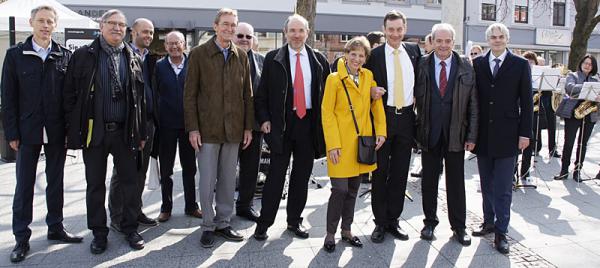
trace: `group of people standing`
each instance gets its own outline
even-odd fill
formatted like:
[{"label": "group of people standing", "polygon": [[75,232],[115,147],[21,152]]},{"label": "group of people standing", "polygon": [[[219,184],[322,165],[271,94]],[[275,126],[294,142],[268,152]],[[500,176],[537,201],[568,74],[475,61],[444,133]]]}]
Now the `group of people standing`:
[{"label": "group of people standing", "polygon": [[[13,230],[17,243],[10,256],[12,262],[21,262],[28,254],[35,170],[42,146],[46,155],[48,239],[77,244],[84,238],[66,232],[62,222],[64,163],[67,149],[82,149],[85,167],[87,222],[93,236],[89,251],[98,255],[106,250],[109,231],[105,207],[107,158],[112,154],[114,165],[109,194],[110,228],[122,233],[132,249],[143,249],[144,240],[137,230],[139,225],[153,226],[170,219],[173,207],[173,167],[177,147],[181,164],[186,216],[202,218],[200,243],[203,248],[212,248],[217,235],[231,241],[241,241],[245,238],[230,226],[233,213],[256,222],[253,238],[265,241],[278,211],[288,169],[291,165],[287,203],[287,230],[296,237],[309,238],[309,231],[301,224],[314,160],[326,156],[332,191],[327,207],[327,232],[323,248],[330,253],[335,250],[335,236],[341,218],[342,240],[358,248],[364,244],[350,231],[361,174],[372,172],[372,204],[375,226],[370,238],[375,243],[383,242],[387,233],[400,240],[408,240],[408,235],[400,225],[412,149],[417,145],[422,151],[423,178],[422,182],[424,224],[420,237],[432,241],[439,220],[436,213],[439,177],[445,169],[450,223],[455,239],[465,247],[472,243],[465,224],[466,212],[464,173],[464,151],[476,152],[481,181],[484,222],[472,235],[479,236],[495,233],[495,248],[502,253],[509,253],[507,238],[512,192],[512,174],[518,152],[527,148],[532,137],[532,102],[531,73],[528,61],[508,51],[509,30],[502,23],[491,24],[485,32],[491,51],[472,60],[454,51],[455,32],[451,24],[435,24],[429,38],[434,51],[423,56],[418,45],[402,42],[408,26],[405,14],[392,10],[383,17],[383,36],[357,37],[346,43],[344,56],[336,62],[333,73],[324,55],[305,44],[310,30],[307,19],[294,13],[282,25],[287,44],[262,56],[253,50],[256,40],[252,25],[238,21],[237,11],[226,8],[219,10],[213,22],[214,37],[185,54],[186,44],[183,34],[175,30],[166,35],[164,45],[167,56],[161,59],[148,51],[155,31],[151,21],[142,17],[133,21],[131,44],[124,41],[128,21],[120,10],[109,10],[100,19],[100,34],[92,43],[71,52],[50,38],[58,19],[52,6],[41,6],[32,10],[30,22],[34,33],[26,41],[8,50],[1,78],[5,136],[17,153],[17,182],[13,207]],[[142,213],[142,196],[150,155],[160,158],[162,204],[157,220]],[[263,138],[270,148],[270,164],[263,190],[260,214],[252,208]],[[358,160],[359,137],[373,136],[376,161],[366,163]],[[573,83],[590,80],[597,70],[594,57],[591,70],[584,66]],[[235,199],[237,161],[240,167],[237,203]],[[196,202],[195,172],[199,173],[198,193],[200,206]],[[568,84],[571,92],[581,87]]]}]

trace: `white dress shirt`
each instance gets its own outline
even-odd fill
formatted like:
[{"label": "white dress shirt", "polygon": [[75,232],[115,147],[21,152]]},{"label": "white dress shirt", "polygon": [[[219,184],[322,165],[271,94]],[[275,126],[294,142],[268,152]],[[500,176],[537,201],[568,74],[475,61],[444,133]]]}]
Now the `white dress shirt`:
[{"label": "white dress shirt", "polygon": [[[438,58],[436,54],[434,53],[435,73],[435,78],[438,89],[440,86],[439,84],[440,80],[440,75],[442,66],[441,65],[442,60]],[[449,77],[452,63],[452,54],[449,55],[451,56],[444,60],[444,61],[446,65],[446,81],[449,81]]]},{"label": "white dress shirt", "polygon": [[[311,82],[312,78],[311,73],[311,69],[307,51],[304,46],[300,52],[300,62],[302,70],[303,77],[304,83],[304,92],[306,107],[306,109],[312,109],[311,92]],[[292,86],[295,78],[297,52],[288,45],[289,54],[290,70],[292,82]]]},{"label": "white dress shirt", "polygon": [[168,60],[172,68],[176,75],[179,75],[182,70],[184,67],[185,60],[186,60],[184,56],[180,64],[176,64],[171,61],[171,57],[168,57]]},{"label": "white dress shirt", "polygon": [[[413,104],[413,94],[415,79],[414,69],[411,60],[404,47],[402,43],[398,49],[399,53],[400,61],[402,68],[402,73],[404,88],[404,103],[405,107]],[[395,73],[394,62],[394,53],[393,55],[394,48],[392,47],[386,42],[385,47],[385,56],[387,76],[387,88],[386,88],[388,96],[387,99],[387,105],[394,107],[394,95],[395,91],[394,84]]]},{"label": "white dress shirt", "polygon": [[490,49],[489,61],[490,69],[492,73],[496,64],[496,62],[494,61],[496,58],[500,59],[499,68],[501,67],[504,62],[505,58],[507,54],[507,50],[504,51],[499,57],[495,57],[491,51]]},{"label": "white dress shirt", "polygon": [[32,43],[34,51],[35,51],[40,58],[41,58],[44,62],[51,51],[52,46],[52,42],[50,42],[47,48],[44,48],[37,44],[32,37]]}]

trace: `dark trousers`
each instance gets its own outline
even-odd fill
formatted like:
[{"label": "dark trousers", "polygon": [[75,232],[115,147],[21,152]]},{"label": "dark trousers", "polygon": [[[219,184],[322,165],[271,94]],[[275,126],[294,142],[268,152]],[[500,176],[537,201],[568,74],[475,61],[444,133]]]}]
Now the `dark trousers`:
[{"label": "dark trousers", "polygon": [[441,169],[439,169],[444,159],[446,170],[446,190],[449,220],[452,230],[465,230],[466,206],[464,172],[464,151],[458,152],[449,152],[447,144],[440,136],[440,142],[432,148],[427,151],[422,151],[422,160],[423,174],[421,182],[422,198],[422,204],[425,217],[424,222],[425,225],[437,226],[439,222],[436,213],[437,209],[438,189]]},{"label": "dark trousers", "polygon": [[240,150],[239,159],[239,176],[238,199],[236,202],[236,210],[245,210],[250,209],[253,205],[253,199],[256,186],[260,162],[262,139],[262,132],[258,131],[252,131],[252,140],[250,145],[246,149]]},{"label": "dark trousers", "polygon": [[307,198],[308,182],[313,166],[314,154],[313,139],[311,129],[312,124],[310,109],[302,120],[295,116],[284,136],[282,152],[277,153],[271,150],[269,172],[263,190],[261,214],[258,221],[258,225],[264,227],[270,227],[274,222],[282,195],[283,189],[285,183],[287,170],[290,163],[290,156],[293,156],[293,163],[288,187],[287,208],[286,207],[288,225],[295,226],[301,224],[302,220],[301,214],[305,206]]},{"label": "dark trousers", "polygon": [[[13,210],[12,225],[13,233],[17,242],[23,242],[28,241],[31,235],[31,230],[28,226],[32,222],[33,212],[33,199],[37,167],[39,157],[42,145],[35,145],[21,144],[17,153],[16,172],[16,185],[12,208]],[[49,231],[57,231],[62,230],[63,212],[63,202],[64,204],[63,189],[64,166],[66,155],[66,150],[63,144],[43,144],[46,161],[46,166],[45,171],[47,184],[46,189],[46,198],[47,212],[46,221]]]},{"label": "dark trousers", "polygon": [[[553,109],[552,108],[552,92],[542,92],[541,103],[544,108],[544,112],[541,116],[545,116],[547,124],[548,140],[548,148],[549,152],[556,151],[556,122],[557,118]],[[537,151],[539,151],[541,147],[541,140],[540,142],[540,146]],[[535,120],[534,123],[535,125]]]},{"label": "dark trousers", "polygon": [[159,151],[162,201],[161,212],[172,212],[173,200],[172,194],[173,188],[173,181],[172,177],[176,151],[179,146],[179,157],[182,168],[182,179],[184,191],[185,208],[184,209],[186,213],[190,213],[198,209],[198,205],[196,201],[195,182],[195,175],[197,170],[195,152],[189,141],[188,133],[183,129],[160,128],[160,135]]},{"label": "dark trousers", "polygon": [[376,225],[397,225],[398,219],[403,211],[404,201],[413,143],[414,131],[414,111],[405,112],[399,115],[386,109],[387,133],[387,138],[384,144],[377,152],[377,164],[378,168],[372,174],[372,208]]},{"label": "dark trousers", "polygon": [[523,149],[522,157],[520,173],[520,176],[525,177],[529,176],[531,161],[534,151],[539,151],[541,146],[541,140],[540,129],[538,124],[539,116],[545,116],[538,113],[534,113],[533,122],[533,133],[537,133],[537,135],[532,135],[529,145],[524,151]]},{"label": "dark trousers", "polygon": [[510,208],[512,200],[512,185],[513,171],[515,167],[515,162],[516,156],[501,158],[495,158],[477,155],[477,161],[480,177],[481,188],[483,203],[484,223],[490,225],[494,223],[496,233],[503,234],[507,234],[510,218]]},{"label": "dark trousers", "polygon": [[106,131],[103,139],[100,145],[91,147],[83,150],[83,157],[85,165],[86,183],[87,181],[86,197],[87,217],[88,227],[92,232],[94,236],[102,237],[106,237],[109,231],[106,225],[107,219],[105,208],[106,187],[105,182],[106,178],[107,158],[110,153],[113,157],[113,161],[119,175],[118,178],[120,191],[113,193],[122,195],[122,217],[120,224],[122,231],[127,234],[136,231],[138,226],[137,220],[139,209],[139,197],[135,194],[138,190],[137,151],[130,149],[129,145],[125,143],[124,139],[123,128],[113,131]]},{"label": "dark trousers", "polygon": [[[154,138],[155,127],[153,121],[149,120],[146,125],[147,132],[149,136],[142,151],[138,153],[138,160],[141,162],[138,170],[138,178],[136,190],[134,194],[139,198],[138,215],[142,215],[142,196],[145,185],[147,169],[148,170],[150,155],[154,141],[153,136]],[[123,207],[123,194],[131,194],[129,193],[123,193],[120,189],[118,174],[116,166],[114,166],[110,183],[109,192],[109,200],[108,205],[111,222],[119,223],[122,219]]]},{"label": "dark trousers", "polygon": [[[578,136],[577,141],[577,147],[575,165],[575,169],[581,169],[587,150],[587,144],[596,123],[591,122],[589,114],[584,119],[580,120],[573,118],[569,118],[565,119],[565,130],[563,151],[562,158],[561,173],[567,173],[569,167],[574,144],[575,142],[575,137]],[[583,120],[585,120],[585,124],[583,124]]]},{"label": "dark trousers", "polygon": [[331,234],[335,234],[341,217],[342,221],[341,226],[341,231],[350,231],[354,216],[355,202],[362,178],[360,177],[354,177],[350,178],[331,178],[331,194],[328,202],[326,219],[327,223],[327,233]]}]

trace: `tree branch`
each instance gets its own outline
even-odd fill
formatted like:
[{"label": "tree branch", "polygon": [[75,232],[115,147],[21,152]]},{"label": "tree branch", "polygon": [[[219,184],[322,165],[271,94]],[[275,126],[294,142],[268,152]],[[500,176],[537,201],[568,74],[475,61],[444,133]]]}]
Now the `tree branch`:
[{"label": "tree branch", "polygon": [[599,22],[600,24],[600,15],[598,15],[591,20],[591,24],[593,27],[594,29],[595,27]]}]

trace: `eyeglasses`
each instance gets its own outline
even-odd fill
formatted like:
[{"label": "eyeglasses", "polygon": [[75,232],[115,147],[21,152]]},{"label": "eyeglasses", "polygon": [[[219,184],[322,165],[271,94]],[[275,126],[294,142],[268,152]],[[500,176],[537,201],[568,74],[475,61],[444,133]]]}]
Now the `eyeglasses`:
[{"label": "eyeglasses", "polygon": [[120,27],[118,28],[123,28],[127,27],[127,24],[125,23],[113,21],[104,21],[104,23],[109,25],[114,28],[116,26]]},{"label": "eyeglasses", "polygon": [[238,34],[236,35],[238,39],[243,39],[245,36],[245,39],[249,40],[253,39],[253,36],[252,35]]},{"label": "eyeglasses", "polygon": [[169,46],[176,46],[183,43],[182,41],[176,41],[174,42],[166,42],[166,45]]},{"label": "eyeglasses", "polygon": [[472,56],[476,56],[480,54],[481,53],[473,52],[469,54]]}]

